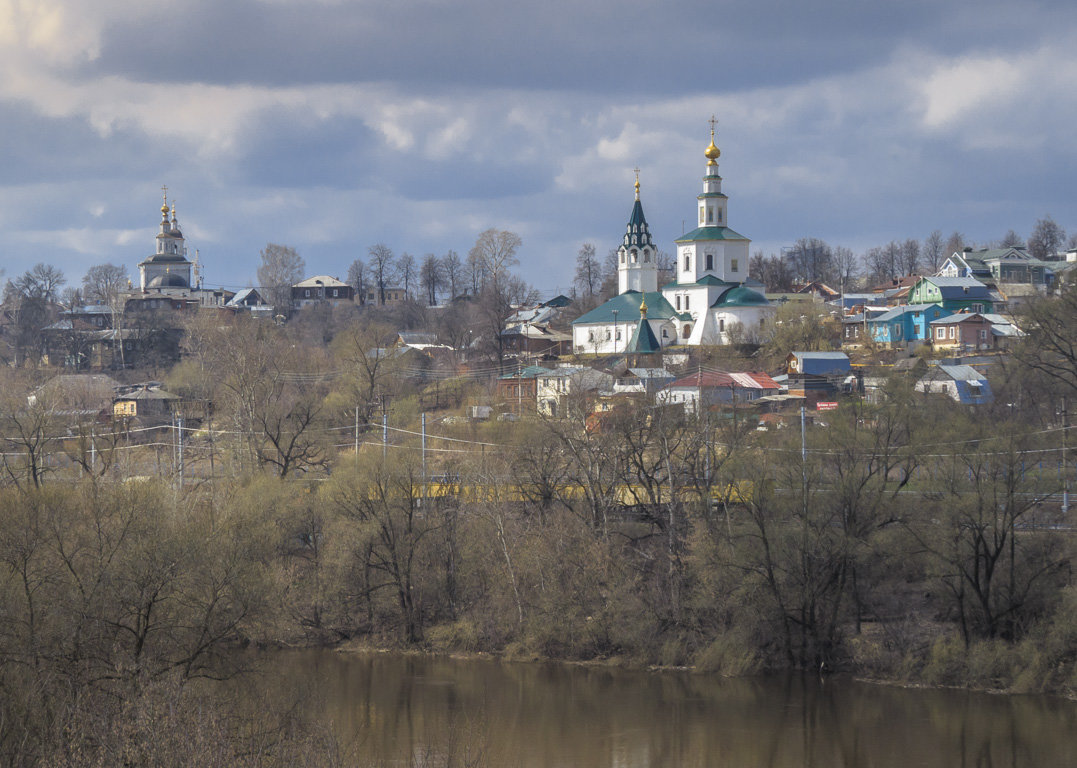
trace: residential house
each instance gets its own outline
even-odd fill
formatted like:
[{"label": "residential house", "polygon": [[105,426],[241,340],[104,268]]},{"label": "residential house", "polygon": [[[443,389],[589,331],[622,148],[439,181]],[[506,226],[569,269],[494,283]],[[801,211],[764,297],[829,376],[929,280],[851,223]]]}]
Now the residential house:
[{"label": "residential house", "polygon": [[168,420],[172,417],[174,407],[182,400],[179,396],[165,391],[158,385],[145,384],[117,395],[113,403],[113,415],[118,418],[138,418],[144,421],[155,421],[159,422]]},{"label": "residential house", "polygon": [[[403,302],[407,297],[407,293],[402,286],[386,286],[384,290],[384,304],[397,304]],[[365,286],[363,297],[363,303],[370,304],[380,304],[380,300],[381,292],[376,284]]]},{"label": "residential house", "polygon": [[761,398],[779,394],[779,386],[768,374],[756,372],[732,372],[700,371],[676,380],[657,392],[655,401],[661,405],[681,404],[687,413],[695,413],[720,405],[733,405],[750,403]]},{"label": "residential house", "polygon": [[794,286],[794,293],[811,296],[814,301],[819,302],[828,302],[840,298],[841,293],[820,281],[813,281],[803,285]]},{"label": "residential house", "polygon": [[987,378],[969,365],[956,365],[938,364],[930,367],[926,373],[917,381],[914,387],[916,391],[928,394],[943,394],[960,403],[974,405],[992,402],[993,394]]},{"label": "residential house", "polygon": [[613,376],[606,372],[584,367],[563,367],[547,371],[536,378],[536,395],[538,411],[543,414],[554,417],[564,417],[569,411],[570,402],[574,399],[592,396],[597,392],[612,390]]},{"label": "residential house", "polygon": [[536,407],[537,399],[537,381],[538,377],[549,373],[550,369],[538,366],[526,366],[514,373],[501,376],[497,381],[496,395],[498,402],[504,403],[514,412],[521,413],[525,410],[532,410]]},{"label": "residential house", "polygon": [[1001,296],[976,279],[969,277],[950,277],[928,276],[920,279],[909,292],[908,304],[925,304],[938,303],[951,312],[967,311],[980,313],[997,311],[1004,302]]},{"label": "residential house", "polygon": [[1010,283],[1034,285],[1043,290],[1054,281],[1054,272],[1057,262],[1048,262],[1035,259],[1029,255],[1025,246],[989,249],[985,248],[974,251],[967,250],[959,254],[955,253],[945,262],[939,272],[939,276],[963,276],[974,277],[986,283],[1001,284]]},{"label": "residential house", "polygon": [[823,399],[830,399],[843,389],[845,382],[851,371],[851,363],[847,354],[840,352],[802,352],[796,351],[789,354],[786,361],[787,373],[787,389],[789,395],[805,398],[811,404]]},{"label": "residential house", "polygon": [[318,275],[306,279],[292,286],[291,291],[292,303],[295,308],[300,308],[322,302],[326,302],[334,306],[344,302],[351,302],[354,297],[354,287],[334,277],[326,275]]},{"label": "residential house", "polygon": [[939,349],[951,348],[958,350],[979,350],[992,349],[997,346],[997,338],[992,332],[993,323],[982,314],[961,312],[930,322],[933,345]]},{"label": "residential house", "polygon": [[904,348],[929,341],[932,336],[930,323],[953,314],[941,306],[941,304],[914,304],[898,306],[865,322],[870,336],[874,343],[899,348]]},{"label": "residential house", "polygon": [[983,282],[990,282],[993,277],[991,270],[984,262],[980,255],[969,247],[963,251],[954,253],[944,261],[937,273],[939,277],[971,277]]},{"label": "residential house", "polygon": [[616,378],[613,385],[614,393],[640,393],[645,394],[652,400],[658,391],[672,383],[676,377],[670,372],[662,368],[652,368],[637,367],[628,369]]},{"label": "residential house", "polygon": [[572,338],[570,334],[554,330],[547,324],[523,322],[508,327],[501,332],[504,349],[509,352],[532,356],[550,355],[558,356],[570,353]]}]

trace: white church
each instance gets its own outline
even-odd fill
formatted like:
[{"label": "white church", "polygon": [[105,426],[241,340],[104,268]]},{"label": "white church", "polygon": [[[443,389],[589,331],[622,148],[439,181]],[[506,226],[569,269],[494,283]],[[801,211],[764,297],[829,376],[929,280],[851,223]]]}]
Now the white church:
[{"label": "white church", "polygon": [[676,279],[659,289],[657,255],[641,204],[638,176],[635,185],[635,202],[618,255],[618,296],[578,318],[572,325],[573,349],[577,354],[612,354],[644,351],[629,348],[643,334],[633,332],[645,321],[662,347],[674,345],[714,345],[730,343],[730,332],[737,326],[760,327],[775,308],[761,293],[747,287],[750,240],[728,227],[728,197],[722,192],[717,160],[721,153],[715,143],[712,119],[711,140],[704,153],[707,160],[702,194],[698,195],[698,227],[676,240]]}]

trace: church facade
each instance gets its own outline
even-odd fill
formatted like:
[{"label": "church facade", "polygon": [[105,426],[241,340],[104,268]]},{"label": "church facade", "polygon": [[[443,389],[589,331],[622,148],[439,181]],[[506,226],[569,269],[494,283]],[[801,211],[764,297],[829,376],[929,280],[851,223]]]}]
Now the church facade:
[{"label": "church facade", "polygon": [[729,343],[738,327],[759,327],[775,309],[763,295],[747,286],[750,240],[728,227],[728,199],[722,189],[717,160],[720,155],[712,126],[710,143],[703,153],[707,159],[702,193],[697,196],[697,227],[676,240],[675,280],[659,288],[656,253],[641,203],[637,177],[634,206],[618,254],[618,296],[578,318],[573,324],[573,350],[578,354],[613,354],[628,352],[628,343],[639,336],[638,325],[645,321],[662,347],[681,345],[697,346]]}]

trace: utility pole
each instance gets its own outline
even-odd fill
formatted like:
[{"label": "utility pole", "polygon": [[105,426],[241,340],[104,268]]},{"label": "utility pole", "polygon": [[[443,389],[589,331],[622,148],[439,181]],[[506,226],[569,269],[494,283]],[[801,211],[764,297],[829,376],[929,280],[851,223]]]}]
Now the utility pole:
[{"label": "utility pole", "polygon": [[382,418],[383,451],[383,462],[385,461],[387,454],[387,436],[388,432],[387,423],[387,412],[383,411]]},{"label": "utility pole", "polygon": [[354,443],[354,451],[356,456],[358,455],[359,443],[359,407],[358,404],[355,408],[355,420]]},{"label": "utility pole", "polygon": [[425,412],[421,414],[422,448],[422,468],[423,490],[423,498],[425,499],[427,491],[426,484],[427,477],[426,454],[427,435],[426,432],[426,414]]},{"label": "utility pole", "polygon": [[1068,420],[1068,404],[1066,396],[1063,394],[1063,424],[1062,447],[1063,483],[1063,489],[1062,512],[1064,516],[1068,513],[1069,501],[1069,476],[1067,464],[1067,442]]},{"label": "utility pole", "polygon": [[184,467],[183,444],[183,418],[180,414],[177,418],[178,461],[178,480],[179,488],[182,490],[184,482]]},{"label": "utility pole", "polygon": [[806,408],[802,405],[800,409],[801,430],[802,442],[802,498],[804,518],[807,521],[807,493],[806,462]]}]

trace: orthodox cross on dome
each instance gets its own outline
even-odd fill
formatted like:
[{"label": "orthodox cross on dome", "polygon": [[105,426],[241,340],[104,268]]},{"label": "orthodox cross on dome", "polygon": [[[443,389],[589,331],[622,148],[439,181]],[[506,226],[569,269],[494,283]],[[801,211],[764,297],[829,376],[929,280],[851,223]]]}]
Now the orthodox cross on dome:
[{"label": "orthodox cross on dome", "polygon": [[635,199],[638,200],[640,199],[640,183],[639,178],[640,170],[638,166],[633,169],[635,174]]},{"label": "orthodox cross on dome", "polygon": [[712,115],[708,122],[710,125],[712,134],[715,132],[718,121],[715,115],[712,112]]},{"label": "orthodox cross on dome", "polygon": [[161,211],[166,217],[168,213],[167,192],[167,186],[163,184],[162,188],[163,200]]}]

